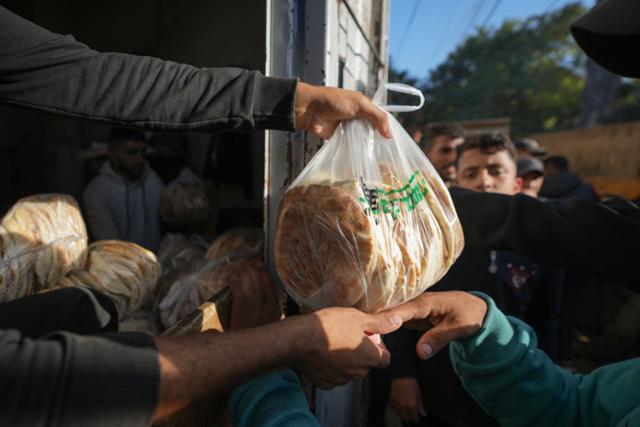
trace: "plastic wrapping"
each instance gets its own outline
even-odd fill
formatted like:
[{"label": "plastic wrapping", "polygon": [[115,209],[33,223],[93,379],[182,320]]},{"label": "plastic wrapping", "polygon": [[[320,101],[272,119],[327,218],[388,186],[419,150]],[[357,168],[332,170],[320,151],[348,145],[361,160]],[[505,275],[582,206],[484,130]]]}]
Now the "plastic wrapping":
[{"label": "plastic wrapping", "polygon": [[84,270],[73,271],[68,274],[57,283],[55,287],[87,287],[98,291],[110,297],[116,307],[120,321],[126,319],[138,310],[150,306],[161,269],[153,253],[133,243],[113,240],[93,242],[89,247],[88,257]]},{"label": "plastic wrapping", "polygon": [[159,305],[161,322],[165,328],[171,327],[194,311],[204,302],[228,286],[237,274],[250,268],[252,264],[258,262],[259,254],[244,253],[236,256],[230,255],[213,260],[203,260],[200,264],[195,266],[191,273],[182,275],[175,281]]},{"label": "plastic wrapping", "polygon": [[[447,188],[421,150],[392,115],[388,114],[393,140],[386,140],[374,130],[368,122],[355,120],[342,123],[333,136],[314,157],[287,190],[280,206],[276,228],[275,250],[276,268],[289,293],[303,307],[314,309],[330,306],[353,306],[368,312],[376,312],[414,298],[442,277],[460,254],[463,247],[463,233]],[[400,91],[422,95],[415,89],[400,85]],[[414,107],[390,106],[387,110],[406,111]],[[383,93],[380,89],[373,100],[379,103]],[[399,85],[388,85],[384,88],[397,90]]]},{"label": "plastic wrapping", "polygon": [[197,224],[207,219],[211,211],[208,199],[206,194],[199,179],[192,173],[188,169],[184,169],[179,176],[160,192],[159,209],[161,216],[164,221],[175,225],[184,226]]},{"label": "plastic wrapping", "polygon": [[0,224],[0,301],[7,301],[34,294],[52,286],[69,271],[83,267],[87,254],[87,231],[77,203],[71,196],[59,194],[44,194],[32,196],[19,200],[7,213]]},{"label": "plastic wrapping", "polygon": [[259,254],[263,252],[264,246],[264,233],[262,229],[256,228],[236,228],[228,231],[217,237],[206,252],[205,258],[212,260],[223,257],[245,253],[252,253]]},{"label": "plastic wrapping", "polygon": [[201,236],[197,235],[188,236],[178,233],[166,233],[160,244],[158,250],[157,257],[163,268],[163,273],[169,270],[184,270],[189,269],[192,264],[200,260],[204,257],[208,244]]}]

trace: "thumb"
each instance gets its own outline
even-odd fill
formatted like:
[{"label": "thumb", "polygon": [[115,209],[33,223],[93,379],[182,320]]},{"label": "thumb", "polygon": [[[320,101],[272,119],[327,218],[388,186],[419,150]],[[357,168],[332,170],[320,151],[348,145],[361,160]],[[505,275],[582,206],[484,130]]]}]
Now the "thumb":
[{"label": "thumb", "polygon": [[398,329],[402,324],[402,318],[398,315],[386,313],[379,313],[375,315],[368,315],[365,324],[365,332],[370,335],[376,334],[380,334],[382,335],[390,333]]},{"label": "thumb", "polygon": [[425,360],[433,356],[448,344],[458,338],[458,334],[452,324],[445,320],[423,334],[416,345],[416,350],[419,357]]}]

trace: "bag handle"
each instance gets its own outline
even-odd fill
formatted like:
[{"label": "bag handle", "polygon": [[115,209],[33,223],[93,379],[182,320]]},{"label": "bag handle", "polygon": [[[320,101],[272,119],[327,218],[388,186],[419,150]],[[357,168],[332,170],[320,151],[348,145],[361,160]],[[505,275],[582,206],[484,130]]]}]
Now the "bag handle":
[{"label": "bag handle", "polygon": [[[418,110],[423,106],[425,99],[421,91],[411,86],[401,83],[386,83],[379,88],[374,95],[373,102],[388,112],[410,112]],[[382,104],[382,99],[387,91],[391,91],[416,96],[420,99],[419,105],[388,105]]]}]

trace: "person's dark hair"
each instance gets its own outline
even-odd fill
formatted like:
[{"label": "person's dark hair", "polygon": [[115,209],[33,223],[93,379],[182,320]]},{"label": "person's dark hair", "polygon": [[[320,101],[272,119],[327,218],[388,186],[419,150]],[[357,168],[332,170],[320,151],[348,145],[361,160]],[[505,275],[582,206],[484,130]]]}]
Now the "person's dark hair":
[{"label": "person's dark hair", "polygon": [[555,155],[547,157],[543,162],[545,166],[549,165],[552,166],[559,171],[568,171],[570,166],[569,161],[565,156]]},{"label": "person's dark hair", "polygon": [[146,141],[145,135],[142,131],[125,128],[114,127],[110,132],[108,137],[109,145],[118,145],[130,140],[135,141]]},{"label": "person's dark hair", "polygon": [[517,155],[515,147],[513,143],[508,136],[498,132],[487,134],[479,134],[466,137],[464,143],[457,147],[457,161],[458,163],[462,154],[466,151],[477,149],[486,154],[493,154],[502,151],[506,151],[510,158],[516,163],[517,161]]},{"label": "person's dark hair", "polygon": [[441,124],[435,124],[427,128],[426,137],[426,141],[423,137],[423,146],[427,151],[431,149],[436,138],[441,136],[445,136],[451,139],[465,138],[465,130],[459,125],[455,123],[443,123]]}]

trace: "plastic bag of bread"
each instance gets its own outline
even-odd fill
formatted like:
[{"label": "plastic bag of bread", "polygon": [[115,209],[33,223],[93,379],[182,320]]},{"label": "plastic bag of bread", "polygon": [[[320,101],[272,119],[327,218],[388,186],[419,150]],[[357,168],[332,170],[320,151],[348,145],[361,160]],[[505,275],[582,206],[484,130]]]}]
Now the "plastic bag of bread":
[{"label": "plastic bag of bread", "polygon": [[184,169],[179,176],[161,191],[159,201],[159,209],[161,216],[164,221],[175,225],[182,226],[197,224],[207,219],[211,211],[208,199],[200,180],[192,173],[188,169]]},{"label": "plastic bag of bread", "polygon": [[[392,115],[388,114],[393,140],[387,140],[377,133],[367,121],[355,120],[342,123],[331,138],[314,157],[287,190],[280,205],[276,227],[275,250],[276,269],[287,290],[297,303],[310,310],[330,306],[353,306],[368,312],[376,312],[416,297],[442,277],[458,257],[463,247],[463,233],[448,190],[422,151]],[[382,106],[388,111],[408,111],[419,108],[424,100],[419,90],[405,85],[389,84],[376,92],[374,99],[380,106],[387,89],[420,96],[420,106]]]},{"label": "plastic bag of bread", "polygon": [[161,322],[164,327],[168,328],[174,325],[198,308],[204,302],[225,288],[240,273],[251,269],[254,264],[262,264],[258,255],[246,254],[235,256],[227,256],[212,260],[204,260],[194,268],[191,273],[181,276],[170,288],[165,297],[159,305]]},{"label": "plastic bag of bread", "polygon": [[200,236],[195,234],[189,237],[180,233],[166,233],[159,245],[157,256],[158,260],[161,264],[163,269],[163,274],[169,270],[184,270],[189,269],[191,265],[203,258],[207,249],[207,242]]},{"label": "plastic bag of bread", "polygon": [[254,253],[259,254],[263,252],[264,244],[264,233],[262,229],[258,228],[237,228],[225,232],[215,239],[205,254],[205,258],[212,260],[232,255],[237,255],[243,253]]},{"label": "plastic bag of bread", "polygon": [[124,320],[140,309],[148,307],[152,301],[156,284],[160,275],[161,269],[153,253],[133,243],[113,240],[96,241],[90,245],[86,264],[83,270],[72,271],[57,283],[55,287],[87,287],[98,291],[110,297],[117,309],[119,319]]},{"label": "plastic bag of bread", "polygon": [[76,201],[70,196],[59,194],[42,194],[21,199],[9,210],[0,223],[0,301],[7,301],[33,294],[53,285],[68,272],[74,269],[82,268],[86,260],[87,244],[87,231]]}]

